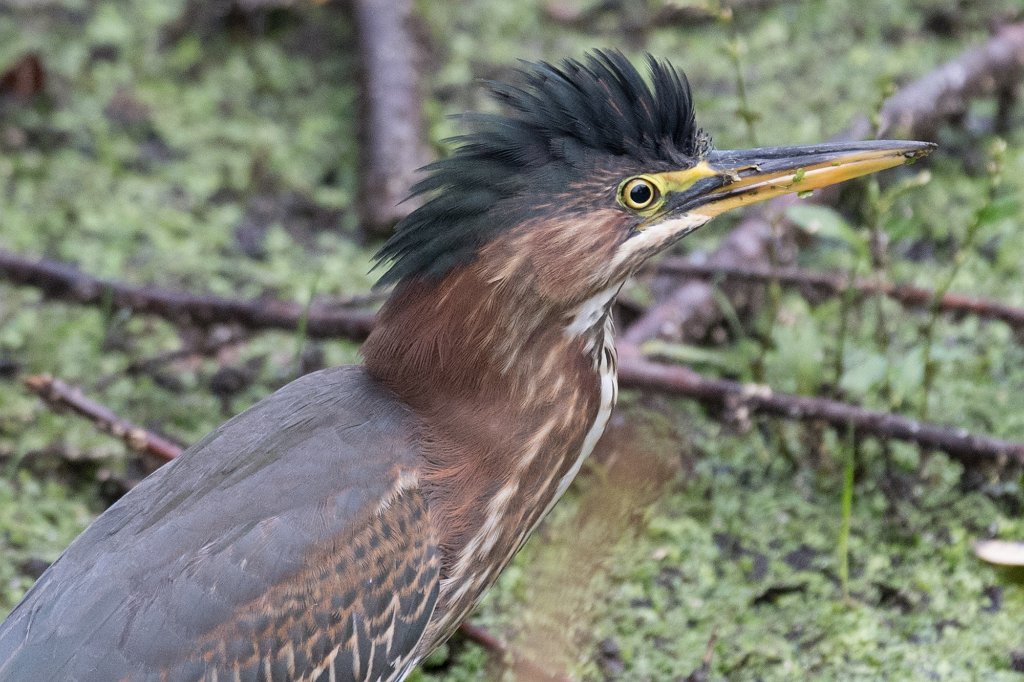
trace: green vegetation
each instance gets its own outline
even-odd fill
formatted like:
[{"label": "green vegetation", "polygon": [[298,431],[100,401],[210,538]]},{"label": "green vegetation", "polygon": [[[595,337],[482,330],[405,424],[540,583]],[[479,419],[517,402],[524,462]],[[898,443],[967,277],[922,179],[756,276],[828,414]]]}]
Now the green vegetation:
[{"label": "green vegetation", "polygon": [[[697,670],[715,634],[709,680],[1014,679],[1014,654],[1024,660],[1024,589],[1016,576],[995,571],[972,557],[971,540],[984,537],[1024,539],[1022,480],[999,470],[966,469],[944,456],[897,443],[857,442],[818,426],[720,418],[691,403],[626,395],[623,413],[650,432],[620,454],[595,461],[482,606],[476,620],[510,640],[519,655],[593,679],[676,680]],[[294,5],[240,25],[182,2],[54,0],[29,6],[0,2],[0,71],[29,51],[38,53],[47,73],[47,94],[40,102],[0,104],[0,247],[69,261],[98,276],[233,296],[269,295],[301,302],[366,292],[373,246],[362,245],[352,199],[357,190],[355,40],[338,3]],[[587,28],[567,28],[547,20],[542,1],[473,0],[456,4],[422,2],[417,10],[430,45],[426,110],[436,148],[459,127],[448,114],[491,106],[474,80],[505,75],[518,57],[556,59],[595,46],[618,46],[637,56],[644,48],[687,69],[701,116],[720,147],[819,141],[874,111],[887,92],[987,37],[988,21],[1020,11],[1015,0],[869,0],[861,3],[791,2],[697,27],[649,23],[667,4],[654,0],[597,16]],[[301,334],[260,333],[210,359],[173,363],[136,376],[123,373],[129,363],[180,348],[183,333],[167,322],[114,310],[42,302],[37,291],[0,284],[0,613],[12,607],[42,561],[51,561],[103,506],[105,473],[122,473],[131,459],[120,444],[73,417],[51,413],[19,388],[18,376],[46,371],[75,384],[125,416],[187,443],[296,375],[297,345],[327,365],[356,361],[354,343],[304,340]],[[757,319],[734,319],[714,345],[660,348],[704,371],[768,384],[780,391],[840,394],[849,401],[1024,441],[1024,345],[1004,323],[907,312],[889,299],[834,300],[812,305],[793,292],[773,287]],[[801,203],[789,216],[815,238],[799,256],[807,267],[889,278],[1023,305],[1024,138],[1018,125],[1000,142],[983,135],[995,104],[979,102],[963,130],[943,132],[941,155],[848,192],[841,212]],[[485,651],[458,639],[429,660],[420,680],[493,680]],[[855,464],[849,513],[847,592],[839,549],[847,462]],[[241,368],[244,379],[222,401],[210,387],[221,367]],[[726,219],[686,240],[685,250],[710,249],[729,226]],[[622,459],[646,462],[634,479],[621,479]],[[871,250],[871,229],[889,239],[883,259]]]}]

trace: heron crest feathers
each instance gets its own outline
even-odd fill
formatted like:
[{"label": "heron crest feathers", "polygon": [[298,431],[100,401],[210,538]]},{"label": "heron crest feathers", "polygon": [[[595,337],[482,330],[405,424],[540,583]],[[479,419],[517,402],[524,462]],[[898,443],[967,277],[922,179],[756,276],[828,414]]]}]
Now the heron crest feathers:
[{"label": "heron crest feathers", "polygon": [[523,62],[517,84],[488,82],[491,96],[503,105],[506,113],[466,114],[462,116],[470,131],[449,141],[457,145],[449,157],[425,166],[426,177],[412,188],[412,196],[425,195],[430,199],[399,223],[394,234],[377,254],[378,265],[391,263],[377,283],[382,286],[420,277],[437,278],[473,258],[482,246],[500,233],[552,207],[548,199],[565,192],[569,184],[610,166],[627,169],[676,168],[704,155],[711,148],[710,138],[696,126],[692,96],[685,75],[648,54],[649,81],[622,53],[614,50],[595,50],[581,60],[567,59],[559,64]]}]

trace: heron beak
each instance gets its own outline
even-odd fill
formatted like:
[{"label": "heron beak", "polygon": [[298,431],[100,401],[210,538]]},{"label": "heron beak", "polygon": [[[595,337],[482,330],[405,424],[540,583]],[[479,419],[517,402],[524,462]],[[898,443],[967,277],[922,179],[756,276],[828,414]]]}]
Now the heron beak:
[{"label": "heron beak", "polygon": [[713,151],[694,168],[658,174],[670,196],[668,209],[672,213],[696,213],[710,218],[732,209],[763,201],[783,194],[808,192],[854,178],[914,161],[925,156],[935,149],[935,143],[883,140],[723,151]]}]

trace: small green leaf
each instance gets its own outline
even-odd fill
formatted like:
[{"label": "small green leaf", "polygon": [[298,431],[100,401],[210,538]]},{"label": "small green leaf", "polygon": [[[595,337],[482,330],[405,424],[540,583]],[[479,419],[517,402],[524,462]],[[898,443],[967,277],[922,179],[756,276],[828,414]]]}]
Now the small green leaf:
[{"label": "small green leaf", "polygon": [[644,353],[679,363],[714,369],[745,380],[749,379],[749,368],[755,344],[739,342],[728,348],[718,349],[710,349],[688,344],[670,343],[655,340],[643,344],[642,349]]},{"label": "small green leaf", "polygon": [[839,213],[827,207],[810,204],[797,204],[790,207],[787,211],[787,218],[807,233],[843,242],[862,257],[867,258],[869,254],[866,239],[849,225]]},{"label": "small green leaf", "polygon": [[843,389],[852,395],[858,397],[870,395],[872,391],[884,381],[888,370],[888,362],[882,354],[870,351],[849,349],[843,362],[847,368],[840,382]]},{"label": "small green leaf", "polygon": [[1007,196],[995,200],[980,209],[977,218],[979,225],[985,225],[997,222],[1001,220],[1015,216],[1018,214],[1020,207],[1016,198],[1011,196]]}]

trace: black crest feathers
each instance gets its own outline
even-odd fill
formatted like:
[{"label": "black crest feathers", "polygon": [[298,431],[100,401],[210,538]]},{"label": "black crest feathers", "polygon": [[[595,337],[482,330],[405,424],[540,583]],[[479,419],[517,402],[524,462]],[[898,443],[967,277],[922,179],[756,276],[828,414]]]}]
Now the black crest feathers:
[{"label": "black crest feathers", "polygon": [[378,287],[416,277],[440,277],[457,265],[470,261],[485,242],[529,217],[538,197],[564,191],[567,182],[582,178],[603,164],[679,167],[707,153],[711,140],[696,127],[691,94],[685,76],[669,65],[647,56],[650,82],[618,51],[598,50],[579,60],[565,60],[558,66],[543,62],[529,63],[519,70],[520,84],[488,83],[492,95],[507,109],[505,114],[465,114],[469,132],[452,140],[458,145],[450,157],[426,166],[427,177],[412,188],[412,195],[430,195],[430,199],[402,221],[377,255],[378,263],[392,263],[378,282]]}]

